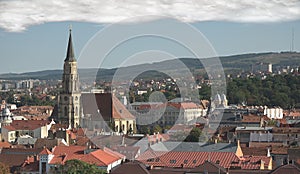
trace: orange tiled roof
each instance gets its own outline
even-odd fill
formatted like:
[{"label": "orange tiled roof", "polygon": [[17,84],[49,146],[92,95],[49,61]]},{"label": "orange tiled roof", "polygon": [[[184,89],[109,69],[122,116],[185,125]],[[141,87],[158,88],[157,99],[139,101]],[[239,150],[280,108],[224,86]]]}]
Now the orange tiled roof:
[{"label": "orange tiled roof", "polygon": [[50,164],[63,164],[67,161],[69,160],[76,159],[92,164],[94,164],[98,166],[106,166],[120,159],[120,157],[116,156],[117,155],[111,152],[99,149],[95,151],[85,154],[84,151],[87,148],[84,146],[55,146],[53,150],[54,157],[53,158],[50,162]]},{"label": "orange tiled roof", "polygon": [[119,158],[113,154],[111,153],[106,152],[100,149],[98,150],[97,150],[93,152],[89,153],[92,155],[102,162],[106,165],[108,165],[114,162],[115,161],[119,160],[121,158]]},{"label": "orange tiled roof", "polygon": [[126,158],[124,157],[126,156],[122,154],[117,152],[118,151],[113,151],[113,150],[106,147],[104,147],[103,150],[104,151],[107,153],[109,153],[113,155],[122,159]]}]

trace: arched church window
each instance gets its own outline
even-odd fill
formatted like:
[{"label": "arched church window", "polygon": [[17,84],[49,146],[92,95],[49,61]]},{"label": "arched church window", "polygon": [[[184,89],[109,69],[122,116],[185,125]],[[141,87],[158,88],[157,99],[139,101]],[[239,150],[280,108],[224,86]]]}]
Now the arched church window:
[{"label": "arched church window", "polygon": [[76,105],[75,111],[75,115],[78,115],[78,107]]}]

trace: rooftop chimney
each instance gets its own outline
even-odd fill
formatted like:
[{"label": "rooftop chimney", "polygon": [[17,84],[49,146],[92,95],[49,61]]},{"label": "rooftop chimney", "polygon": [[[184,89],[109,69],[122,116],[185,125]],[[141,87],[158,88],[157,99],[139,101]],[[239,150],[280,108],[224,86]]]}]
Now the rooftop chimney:
[{"label": "rooftop chimney", "polygon": [[271,156],[270,152],[270,148],[268,146],[267,151],[267,157],[270,157]]},{"label": "rooftop chimney", "polygon": [[262,160],[261,159],[260,170],[264,170],[264,161]]}]

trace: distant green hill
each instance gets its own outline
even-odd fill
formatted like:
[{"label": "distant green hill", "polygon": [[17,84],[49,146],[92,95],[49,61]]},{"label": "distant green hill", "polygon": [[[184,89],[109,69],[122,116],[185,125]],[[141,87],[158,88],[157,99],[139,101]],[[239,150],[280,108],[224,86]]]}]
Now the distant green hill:
[{"label": "distant green hill", "polygon": [[[279,66],[300,66],[300,53],[294,52],[288,52],[274,53],[271,52],[267,53],[253,53],[237,55],[227,56],[220,57],[220,60],[225,70],[235,70],[242,71],[242,70],[246,71],[251,69],[251,65],[259,62],[268,63],[272,63],[274,67]],[[9,73],[0,75],[0,79],[36,79],[47,80],[51,79],[54,80],[58,80],[62,78],[62,70],[47,70],[43,71],[31,72],[16,74],[18,73]],[[98,72],[98,68],[93,68],[89,69],[79,69],[80,80],[84,80],[95,79],[96,75],[98,79],[110,80],[116,72],[117,68],[111,69],[100,69]],[[174,69],[174,60],[166,60],[168,61],[157,62],[150,64],[144,64],[125,67],[120,68],[130,71],[135,71],[139,72],[149,66],[162,67],[172,70]],[[194,70],[199,69],[203,69],[203,66],[199,60],[194,58],[180,58],[179,60],[183,62],[189,69]],[[159,73],[152,72],[148,76],[159,75]],[[147,76],[145,73],[144,76]]]}]

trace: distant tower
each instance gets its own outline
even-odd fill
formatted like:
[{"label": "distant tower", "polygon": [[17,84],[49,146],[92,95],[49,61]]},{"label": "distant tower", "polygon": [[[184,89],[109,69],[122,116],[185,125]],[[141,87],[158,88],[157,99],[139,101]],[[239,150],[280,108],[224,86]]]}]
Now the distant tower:
[{"label": "distant tower", "polygon": [[214,103],[216,107],[219,107],[222,103],[222,102],[220,94],[216,94],[214,99]]},{"label": "distant tower", "polygon": [[58,121],[62,124],[66,124],[71,128],[75,128],[79,126],[80,124],[80,114],[81,109],[80,100],[81,94],[79,88],[79,78],[77,70],[77,62],[75,58],[74,53],[72,41],[71,29],[70,28],[69,38],[66,57],[64,61],[64,67],[62,81],[62,90],[60,94],[59,101],[59,110]]},{"label": "distant tower", "polygon": [[11,117],[12,115],[6,104],[5,103],[5,108],[3,109],[1,113],[0,121],[1,125],[0,123],[0,128],[4,126],[8,125],[12,123],[12,119]]}]

